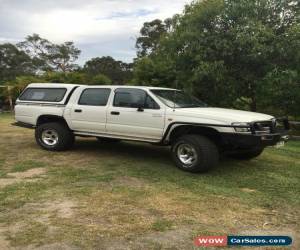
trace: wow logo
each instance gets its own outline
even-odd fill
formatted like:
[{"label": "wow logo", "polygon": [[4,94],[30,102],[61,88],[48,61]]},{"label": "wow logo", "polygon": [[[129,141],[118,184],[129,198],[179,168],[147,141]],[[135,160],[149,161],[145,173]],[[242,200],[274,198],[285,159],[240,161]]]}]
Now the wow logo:
[{"label": "wow logo", "polygon": [[195,238],[194,243],[197,246],[207,247],[214,246],[287,246],[292,244],[292,238],[288,236],[199,236]]}]

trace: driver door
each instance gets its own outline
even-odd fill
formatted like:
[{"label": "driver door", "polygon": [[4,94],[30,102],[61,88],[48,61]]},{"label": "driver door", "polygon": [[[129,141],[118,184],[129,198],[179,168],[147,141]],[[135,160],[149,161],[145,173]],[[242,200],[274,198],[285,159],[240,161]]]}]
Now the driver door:
[{"label": "driver door", "polygon": [[145,90],[134,88],[117,88],[114,93],[114,97],[112,105],[108,108],[106,129],[108,134],[124,136],[142,140],[144,139],[155,140],[159,141],[162,138],[165,121],[164,117],[165,115],[165,110],[161,108]]}]

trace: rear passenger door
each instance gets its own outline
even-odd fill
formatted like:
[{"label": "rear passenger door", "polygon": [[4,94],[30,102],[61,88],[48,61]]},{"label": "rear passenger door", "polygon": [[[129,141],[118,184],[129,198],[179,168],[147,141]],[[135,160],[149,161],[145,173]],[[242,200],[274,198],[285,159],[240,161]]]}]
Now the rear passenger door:
[{"label": "rear passenger door", "polygon": [[114,98],[112,104],[108,109],[107,116],[107,133],[114,135],[124,136],[142,140],[147,140],[148,139],[158,141],[161,139],[163,133],[164,123],[164,116],[165,110],[161,108],[149,94],[145,90],[134,88],[119,88],[114,91]]},{"label": "rear passenger door", "polygon": [[86,132],[105,133],[107,104],[111,92],[111,88],[94,88],[85,88],[81,93],[77,103],[72,107],[71,114],[72,126],[73,130],[77,131]]}]

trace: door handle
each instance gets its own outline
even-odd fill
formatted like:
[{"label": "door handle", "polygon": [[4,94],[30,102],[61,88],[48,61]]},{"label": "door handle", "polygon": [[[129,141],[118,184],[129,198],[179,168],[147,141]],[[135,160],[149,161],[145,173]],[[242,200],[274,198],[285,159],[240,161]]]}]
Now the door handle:
[{"label": "door handle", "polygon": [[81,113],[83,111],[80,109],[75,109],[74,112]]},{"label": "door handle", "polygon": [[121,113],[116,111],[111,111],[111,115],[119,115]]}]

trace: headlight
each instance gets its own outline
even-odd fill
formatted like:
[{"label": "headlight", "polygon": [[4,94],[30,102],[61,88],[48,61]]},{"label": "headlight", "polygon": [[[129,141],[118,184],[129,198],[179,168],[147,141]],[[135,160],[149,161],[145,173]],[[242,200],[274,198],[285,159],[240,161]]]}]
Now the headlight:
[{"label": "headlight", "polygon": [[230,125],[234,126],[238,126],[233,128],[236,130],[234,131],[239,132],[250,132],[251,130],[250,131],[250,127],[249,123],[235,122]]}]

